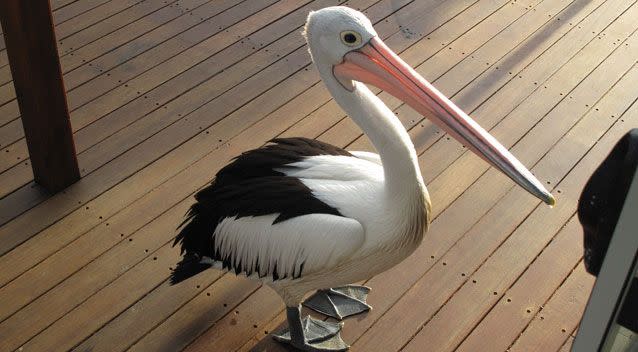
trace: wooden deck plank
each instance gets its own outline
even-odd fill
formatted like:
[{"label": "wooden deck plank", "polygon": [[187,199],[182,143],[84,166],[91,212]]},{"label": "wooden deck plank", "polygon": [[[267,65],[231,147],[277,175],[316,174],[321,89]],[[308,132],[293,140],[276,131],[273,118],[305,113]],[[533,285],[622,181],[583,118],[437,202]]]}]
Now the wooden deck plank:
[{"label": "wooden deck plank", "polygon": [[[149,2],[138,0],[112,0],[86,12],[80,16],[75,17],[56,26],[56,31],[59,33],[58,38],[58,43],[60,52],[66,54],[120,28],[125,25],[134,21],[165,6],[175,6],[175,3],[169,2]],[[80,33],[84,35],[85,41],[76,40],[71,38]]]},{"label": "wooden deck plank", "polygon": [[[122,351],[129,348],[146,334],[148,328],[162,322],[166,316],[155,312],[167,309],[167,297],[184,302],[193,299],[194,291],[196,296],[195,300],[201,300],[206,307],[206,313],[197,320],[190,319],[181,323],[173,322],[173,327],[184,326],[183,330],[177,331],[173,330],[170,335],[177,334],[180,338],[167,341],[152,340],[155,344],[154,348],[137,344],[135,348],[144,351],[172,351],[179,350],[179,341],[190,341],[192,334],[200,329],[196,327],[200,325],[208,326],[223,317],[234,307],[253,293],[257,287],[256,283],[246,280],[237,280],[229,283],[230,276],[223,276],[219,281],[215,281],[208,277],[188,284],[190,289],[186,289],[184,285],[172,286],[166,281],[130,308],[125,311],[94,334],[73,349],[77,351]],[[141,315],[150,314],[149,321]],[[220,272],[211,271],[219,276]],[[143,322],[143,327],[138,326]],[[185,315],[189,318],[193,315]],[[185,307],[180,309],[189,309]]]},{"label": "wooden deck plank", "polygon": [[[286,311],[282,310],[279,314],[268,323],[257,328],[258,331],[245,343],[236,351],[239,352],[257,351],[260,347],[262,351],[268,350],[267,345],[275,346],[278,342],[273,341],[267,336],[275,331],[280,331],[284,326],[284,322],[286,322]],[[277,347],[273,347],[269,349],[272,350]],[[308,312],[301,312],[305,315]],[[259,348],[255,347],[259,344]]]},{"label": "wooden deck plank", "polygon": [[524,351],[547,351],[558,350],[570,337],[569,332],[575,328],[580,320],[589,296],[595,278],[585,270],[582,260],[574,271],[539,313],[509,350],[513,352]]},{"label": "wooden deck plank", "polygon": [[[574,268],[574,263],[579,261],[582,256],[582,229],[576,217],[572,217],[568,223],[534,261],[513,286],[508,289],[490,311],[455,350],[460,351],[480,351],[489,349],[503,351],[508,349],[533,318],[536,312],[542,308],[547,300]],[[534,295],[529,297],[531,291]]]},{"label": "wooden deck plank", "polygon": [[0,125],[4,126],[6,124],[19,118],[19,109],[16,99],[10,102],[1,106],[0,107]]},{"label": "wooden deck plank", "polygon": [[89,0],[85,1],[70,1],[67,3],[58,5],[56,9],[53,13],[54,20],[56,25],[64,22],[75,17],[79,16],[96,7],[103,5],[103,4],[112,0]]}]

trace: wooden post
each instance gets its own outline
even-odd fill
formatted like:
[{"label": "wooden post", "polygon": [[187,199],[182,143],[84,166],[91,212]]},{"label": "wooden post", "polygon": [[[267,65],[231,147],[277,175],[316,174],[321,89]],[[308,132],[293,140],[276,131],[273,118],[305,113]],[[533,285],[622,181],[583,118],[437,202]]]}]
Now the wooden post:
[{"label": "wooden post", "polygon": [[49,0],[0,0],[0,16],[12,75],[33,170],[35,181],[50,191],[56,192],[75,182],[80,178],[66,98],[59,60]]}]

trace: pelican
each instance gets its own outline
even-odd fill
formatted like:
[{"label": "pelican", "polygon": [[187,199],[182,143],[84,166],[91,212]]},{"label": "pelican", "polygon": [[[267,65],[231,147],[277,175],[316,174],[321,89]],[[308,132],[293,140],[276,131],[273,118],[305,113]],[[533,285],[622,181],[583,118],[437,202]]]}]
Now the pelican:
[{"label": "pelican", "polygon": [[[174,284],[211,267],[224,269],[262,282],[274,289],[285,301],[288,327],[274,338],[305,351],[343,351],[349,347],[340,337],[341,324],[301,316],[301,304],[339,320],[369,310],[366,300],[369,288],[352,285],[387,270],[402,261],[418,247],[426,233],[431,215],[430,200],[420,170],[416,152],[407,132],[394,114],[365,84],[376,86],[402,100],[513,180],[533,195],[552,206],[555,199],[534,176],[502,145],[408,65],[381,41],[370,22],[362,13],[346,7],[330,7],[308,14],[304,34],[311,57],[326,87],[340,106],[368,136],[378,153],[347,151],[329,144],[305,138],[276,138],[263,147],[243,153],[219,171],[211,184],[198,192],[174,242],[180,244],[183,257],[172,273],[171,280]],[[318,291],[304,302],[304,296],[314,291]]]}]

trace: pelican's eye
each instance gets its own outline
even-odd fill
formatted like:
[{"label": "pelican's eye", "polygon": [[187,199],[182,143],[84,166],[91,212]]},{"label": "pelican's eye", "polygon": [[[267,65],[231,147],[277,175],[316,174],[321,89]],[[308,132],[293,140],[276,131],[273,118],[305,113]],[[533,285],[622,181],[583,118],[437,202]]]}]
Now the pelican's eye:
[{"label": "pelican's eye", "polygon": [[340,33],[341,40],[345,45],[353,47],[359,45],[361,42],[361,35],[358,33],[354,31],[344,31]]}]

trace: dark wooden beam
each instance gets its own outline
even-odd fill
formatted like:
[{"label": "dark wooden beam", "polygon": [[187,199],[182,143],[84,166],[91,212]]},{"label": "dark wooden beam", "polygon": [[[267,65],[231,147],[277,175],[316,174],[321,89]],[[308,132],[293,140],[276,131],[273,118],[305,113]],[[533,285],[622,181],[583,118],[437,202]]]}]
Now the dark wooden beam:
[{"label": "dark wooden beam", "polygon": [[50,191],[56,192],[75,182],[80,178],[65,92],[60,66],[49,0],[0,0],[0,16],[12,75],[32,165],[35,181]]}]

